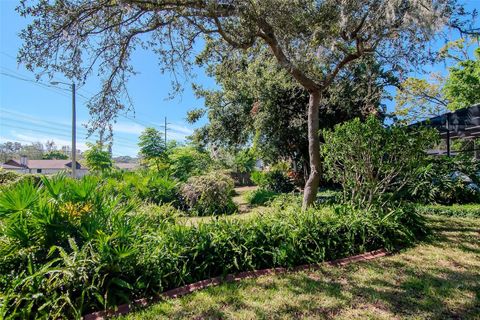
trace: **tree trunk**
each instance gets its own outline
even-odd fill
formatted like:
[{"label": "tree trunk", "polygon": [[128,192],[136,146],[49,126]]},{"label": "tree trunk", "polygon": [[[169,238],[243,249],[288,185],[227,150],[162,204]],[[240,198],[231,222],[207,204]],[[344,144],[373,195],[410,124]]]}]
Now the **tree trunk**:
[{"label": "tree trunk", "polygon": [[315,201],[320,181],[321,169],[319,134],[319,108],[321,96],[320,91],[310,92],[310,96],[308,110],[308,135],[309,149],[310,171],[309,177],[305,184],[303,202],[302,208],[305,209]]}]

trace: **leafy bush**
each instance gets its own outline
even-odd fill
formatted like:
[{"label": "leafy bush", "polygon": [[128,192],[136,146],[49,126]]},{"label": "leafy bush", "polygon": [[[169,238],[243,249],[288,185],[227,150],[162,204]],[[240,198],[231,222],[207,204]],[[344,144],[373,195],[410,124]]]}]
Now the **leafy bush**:
[{"label": "leafy bush", "polygon": [[166,223],[174,223],[178,217],[182,216],[182,212],[171,204],[156,205],[151,203],[149,204],[145,204],[141,206],[135,211],[135,215],[140,216],[153,225],[157,226]]},{"label": "leafy bush", "polygon": [[255,185],[260,186],[265,185],[266,183],[266,176],[264,172],[260,171],[253,171],[250,178]]},{"label": "leafy bush", "polygon": [[116,198],[103,192],[98,186],[98,179],[94,177],[85,177],[78,182],[61,175],[50,178],[42,177],[43,187],[35,187],[31,181],[25,180],[3,190],[0,194],[0,288],[0,318],[62,318],[79,317],[82,312],[126,301],[125,289],[132,287],[124,279],[134,280],[136,270],[132,268],[134,248],[131,241],[139,236],[140,231],[134,228],[139,224],[133,222],[134,218],[127,215],[131,207],[119,204]]},{"label": "leafy bush", "polygon": [[17,180],[20,175],[21,174],[16,173],[16,172],[4,170],[0,169],[0,186],[13,181]]},{"label": "leafy bush", "polygon": [[246,219],[221,219],[192,227],[168,226],[156,240],[155,244],[149,246],[148,250],[140,250],[145,255],[139,258],[147,271],[146,277],[153,279],[165,289],[214,276],[241,271],[268,268],[279,266],[292,266],[309,263],[316,263],[326,260],[335,259],[383,247],[391,249],[410,244],[419,236],[423,236],[427,231],[422,217],[411,207],[395,209],[386,213],[379,211],[366,212],[346,206],[327,207],[321,210],[313,209],[303,212],[300,205],[291,205],[281,209],[276,207],[266,214]]},{"label": "leafy bush", "polygon": [[260,188],[258,189],[249,191],[245,193],[244,197],[247,202],[251,205],[264,205],[274,199],[278,194],[278,193]]},{"label": "leafy bush", "polygon": [[295,188],[295,186],[290,178],[283,172],[279,170],[273,170],[264,172],[256,171],[252,172],[251,179],[256,185],[265,190],[278,193],[285,193],[292,192]]},{"label": "leafy bush", "polygon": [[476,160],[471,157],[465,156],[457,156],[453,157],[430,157],[426,163],[418,168],[415,180],[408,185],[407,191],[405,198],[416,202],[427,203],[438,203],[447,204],[480,202],[480,197],[479,178],[478,174],[480,166]]},{"label": "leafy bush", "polygon": [[101,143],[97,143],[95,144],[87,142],[88,149],[83,154],[86,163],[88,168],[89,168],[90,172],[101,172],[110,171],[113,167],[113,163],[111,154],[108,150],[108,148]]},{"label": "leafy bush", "polygon": [[186,181],[190,177],[203,174],[207,172],[210,167],[211,160],[208,154],[200,151],[193,147],[189,146],[182,147],[176,147],[169,151],[168,156],[168,160],[169,170],[172,176],[181,181]]},{"label": "leafy bush", "polygon": [[144,171],[126,172],[117,172],[112,175],[106,175],[105,178],[104,189],[120,196],[125,200],[137,199],[141,201],[157,204],[177,202],[179,197],[178,192],[178,186],[177,182],[169,178],[158,175],[156,172],[149,170]]},{"label": "leafy bush", "polygon": [[32,182],[35,186],[41,182],[41,175],[31,174],[22,174],[11,171],[4,170],[0,170],[0,187],[18,183],[19,182],[27,180]]},{"label": "leafy bush", "polygon": [[422,214],[430,214],[447,216],[456,217],[469,217],[480,218],[480,205],[468,204],[464,204],[462,205],[453,205],[449,206],[445,205],[424,205],[418,206],[417,211]]},{"label": "leafy bush", "polygon": [[356,206],[368,208],[374,205],[384,205],[394,197],[398,197],[402,189],[408,184],[415,181],[417,168],[425,162],[426,158],[425,150],[438,138],[438,134],[432,129],[420,128],[412,129],[398,126],[386,127],[376,118],[372,116],[362,123],[358,118],[336,126],[334,131],[323,131],[325,142],[322,151],[326,176],[342,186],[344,200]]},{"label": "leafy bush", "polygon": [[211,173],[207,175],[191,177],[187,181],[181,188],[180,192],[187,209],[191,215],[205,216],[206,215],[228,214],[233,212],[237,209],[232,199],[232,196],[234,188],[234,181],[227,175],[220,173]]}]

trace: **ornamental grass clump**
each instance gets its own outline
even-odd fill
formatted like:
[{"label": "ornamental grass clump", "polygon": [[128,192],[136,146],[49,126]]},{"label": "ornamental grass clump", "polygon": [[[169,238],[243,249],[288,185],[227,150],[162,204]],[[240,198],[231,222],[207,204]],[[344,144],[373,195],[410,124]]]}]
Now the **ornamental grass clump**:
[{"label": "ornamental grass clump", "polygon": [[232,178],[223,173],[213,172],[205,175],[190,177],[185,184],[181,187],[180,192],[187,211],[190,215],[205,216],[209,215],[230,214],[238,210],[232,199],[232,196],[234,192],[234,182]]}]

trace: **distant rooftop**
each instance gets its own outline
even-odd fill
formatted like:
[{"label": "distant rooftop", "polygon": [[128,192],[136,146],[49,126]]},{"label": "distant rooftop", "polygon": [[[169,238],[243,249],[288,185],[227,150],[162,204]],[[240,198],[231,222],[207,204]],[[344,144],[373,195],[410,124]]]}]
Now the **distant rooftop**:
[{"label": "distant rooftop", "polygon": [[[71,168],[72,163],[71,160],[26,160],[26,167],[30,169],[62,169]],[[8,165],[11,169],[23,167],[20,160],[10,160],[2,165],[5,169]],[[77,169],[83,168],[77,161]]]},{"label": "distant rooftop", "polygon": [[113,165],[120,169],[127,170],[131,170],[135,169],[139,167],[139,164],[137,163],[116,163]]}]

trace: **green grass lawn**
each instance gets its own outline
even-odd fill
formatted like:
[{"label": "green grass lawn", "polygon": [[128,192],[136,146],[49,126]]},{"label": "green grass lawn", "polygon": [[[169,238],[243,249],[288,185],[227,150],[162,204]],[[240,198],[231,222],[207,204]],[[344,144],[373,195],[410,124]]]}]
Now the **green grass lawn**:
[{"label": "green grass lawn", "polygon": [[300,272],[250,279],[209,288],[178,299],[166,300],[148,308],[129,315],[126,319],[333,319],[480,319],[480,219],[429,216],[428,220],[433,225],[434,233],[428,240],[415,247],[385,258],[339,267],[326,266],[316,271]]}]

